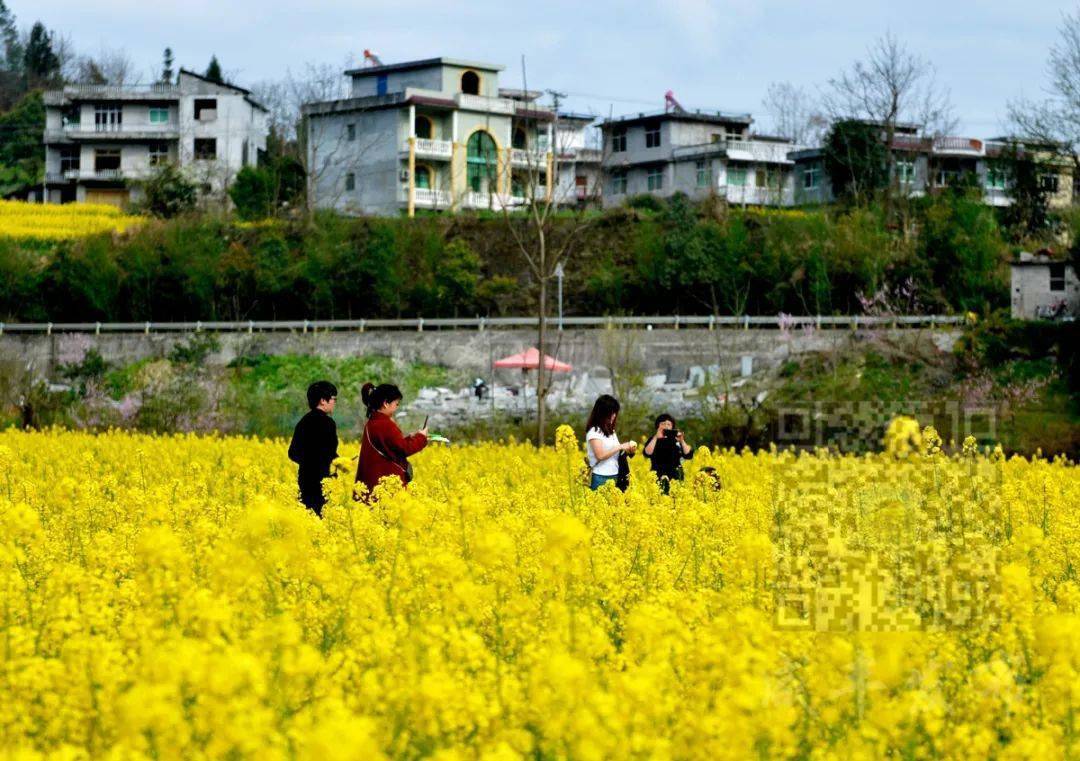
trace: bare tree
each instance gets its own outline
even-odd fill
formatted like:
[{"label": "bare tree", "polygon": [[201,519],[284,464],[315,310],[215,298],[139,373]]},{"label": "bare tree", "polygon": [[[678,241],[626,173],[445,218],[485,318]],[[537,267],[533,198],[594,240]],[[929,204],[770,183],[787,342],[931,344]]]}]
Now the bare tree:
[{"label": "bare tree", "polygon": [[[578,198],[575,187],[573,200],[566,197],[567,190],[558,188],[560,153],[558,142],[559,127],[558,114],[555,110],[551,133],[554,138],[546,143],[551,159],[533,150],[525,150],[524,170],[518,170],[516,184],[523,196],[516,196],[513,191],[500,197],[500,205],[506,225],[511,234],[517,250],[538,287],[536,315],[538,319],[537,348],[539,355],[537,374],[537,446],[546,441],[547,416],[546,399],[551,389],[550,372],[544,366],[544,358],[549,349],[548,326],[548,309],[549,287],[560,265],[564,265],[571,256],[584,232],[599,218],[589,210],[594,204],[587,198]],[[511,189],[515,183],[513,165],[514,153],[500,171],[509,173]],[[601,191],[599,176],[591,190],[598,204]],[[540,113],[526,120],[526,126],[532,126],[535,135]],[[528,92],[524,57],[522,63],[523,92]],[[562,333],[550,354],[557,359]]]},{"label": "bare tree", "polygon": [[1080,176],[1080,69],[1080,10],[1075,13],[1063,15],[1057,43],[1051,47],[1048,63],[1050,81],[1045,101],[1037,102],[1021,99],[1010,102],[1008,106],[1009,120],[1018,137],[1033,139],[1073,162],[1074,176]]},{"label": "bare tree", "polygon": [[789,82],[774,82],[769,85],[763,101],[763,106],[770,119],[770,129],[777,135],[788,137],[797,145],[810,145],[820,143],[827,125],[827,119],[814,102],[806,90]]},{"label": "bare tree", "polygon": [[[886,167],[891,189],[896,183],[894,145],[898,126],[909,123],[930,134],[941,135],[956,128],[948,91],[937,84],[933,64],[909,51],[891,31],[877,40],[868,48],[865,60],[855,62],[849,70],[830,80],[824,99],[825,110],[832,120],[863,119],[881,127],[886,148]],[[892,194],[885,195],[888,209]]]}]

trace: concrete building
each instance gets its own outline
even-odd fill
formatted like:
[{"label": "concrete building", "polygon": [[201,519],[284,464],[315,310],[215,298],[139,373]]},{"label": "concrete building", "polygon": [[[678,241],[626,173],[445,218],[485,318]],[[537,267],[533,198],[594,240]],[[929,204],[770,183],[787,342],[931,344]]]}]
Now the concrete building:
[{"label": "concrete building", "polygon": [[602,152],[598,132],[593,126],[595,119],[592,115],[559,112],[555,124],[555,155],[557,183],[554,197],[563,205],[599,204],[602,190],[601,165]]},{"label": "concrete building", "polygon": [[[1021,153],[1034,152],[1048,167],[1041,180],[1049,193],[1048,202],[1051,208],[1065,208],[1073,202],[1073,171],[1071,163],[1055,158],[1046,146],[1028,145],[1011,138],[998,138],[986,141],[974,138],[949,136],[933,137],[921,134],[919,125],[902,124],[897,126],[892,145],[894,157],[894,180],[911,197],[917,197],[949,187],[965,176],[972,176],[983,191],[984,202],[993,206],[1007,206],[1012,202],[1009,192],[1007,176],[998,162],[1006,152],[1014,148]],[[823,147],[792,151],[790,157],[794,163],[794,205],[802,205],[829,203],[835,200],[835,194],[825,168]]]},{"label": "concrete building", "polygon": [[46,121],[44,136],[46,155],[44,193],[48,203],[93,202],[120,205],[140,197],[139,181],[147,179],[161,164],[169,162],[179,165],[205,194],[222,194],[240,168],[256,162],[259,152],[265,150],[268,130],[267,111],[244,88],[211,82],[198,74],[181,69],[176,83],[130,86],[73,85],[45,93]]},{"label": "concrete building", "polygon": [[416,210],[504,209],[524,206],[529,199],[554,199],[559,183],[547,181],[553,175],[555,157],[552,151],[556,113],[536,105],[540,92],[499,88],[501,66],[442,57],[401,63],[377,65],[346,71],[352,82],[349,99],[305,104],[303,112],[309,132],[309,191],[317,207],[335,209],[345,213],[414,214]]},{"label": "concrete building", "polygon": [[1017,261],[1011,262],[1011,316],[1018,319],[1059,319],[1065,317],[1080,318],[1080,280],[1071,264],[1046,255],[1023,252]]},{"label": "concrete building", "polygon": [[631,196],[645,193],[666,198],[680,191],[695,199],[718,197],[739,205],[783,206],[791,204],[793,163],[787,156],[796,146],[785,138],[754,134],[749,130],[753,121],[749,114],[691,112],[678,107],[662,112],[628,116],[604,121],[600,126],[603,136],[603,205],[616,206]]}]

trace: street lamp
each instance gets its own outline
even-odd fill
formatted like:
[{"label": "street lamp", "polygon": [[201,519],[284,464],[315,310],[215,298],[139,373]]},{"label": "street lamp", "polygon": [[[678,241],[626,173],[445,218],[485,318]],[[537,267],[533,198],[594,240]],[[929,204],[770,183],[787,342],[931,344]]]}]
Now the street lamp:
[{"label": "street lamp", "polygon": [[558,297],[558,330],[563,331],[563,284],[564,270],[561,260],[555,267],[554,274],[557,279]]}]

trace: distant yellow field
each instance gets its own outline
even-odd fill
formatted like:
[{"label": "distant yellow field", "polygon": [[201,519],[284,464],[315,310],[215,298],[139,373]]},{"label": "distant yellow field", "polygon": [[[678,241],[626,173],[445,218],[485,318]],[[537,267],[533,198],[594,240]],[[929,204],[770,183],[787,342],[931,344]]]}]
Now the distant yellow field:
[{"label": "distant yellow field", "polygon": [[0,201],[0,237],[23,239],[58,240],[82,237],[103,232],[122,232],[146,220],[142,217],[125,214],[115,207],[102,204],[42,204],[17,201]]}]

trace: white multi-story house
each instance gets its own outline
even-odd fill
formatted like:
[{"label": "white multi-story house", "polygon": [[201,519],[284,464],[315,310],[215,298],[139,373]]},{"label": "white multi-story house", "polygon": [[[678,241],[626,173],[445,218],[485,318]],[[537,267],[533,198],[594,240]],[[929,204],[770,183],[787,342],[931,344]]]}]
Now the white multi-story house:
[{"label": "white multi-story house", "polygon": [[259,152],[265,151],[268,129],[267,110],[253,99],[249,91],[233,85],[215,83],[195,73],[181,69],[176,84],[168,83],[139,86],[66,85],[62,90],[45,92],[46,121],[44,137],[46,156],[44,191],[48,203],[94,202],[120,205],[140,197],[139,181],[147,179],[162,163],[175,162],[198,186],[203,195],[221,194],[242,167],[256,163]]},{"label": "white multi-story house", "polygon": [[[1060,160],[1048,146],[1031,141],[1007,137],[988,140],[956,136],[933,136],[924,134],[918,124],[898,124],[892,142],[894,183],[906,196],[915,198],[947,188],[964,178],[972,178],[976,186],[982,189],[983,201],[990,206],[1009,206],[1012,202],[1007,174],[999,161],[1011,151],[1036,157],[1043,166],[1040,180],[1051,208],[1065,208],[1073,202],[1074,190],[1072,162]],[[819,147],[793,151],[790,156],[795,163],[794,202],[798,205],[832,203],[836,196],[825,167],[825,149]]]},{"label": "white multi-story house", "polygon": [[552,146],[556,113],[535,104],[540,93],[499,88],[501,66],[441,57],[393,64],[380,64],[346,71],[351,80],[351,98],[306,104],[303,109],[307,134],[308,191],[316,206],[352,213],[413,215],[416,210],[504,209],[523,206],[531,199],[556,199],[559,184],[548,180],[556,166]]},{"label": "white multi-story house", "polygon": [[707,113],[676,108],[662,112],[621,117],[602,122],[603,144],[603,205],[614,207],[632,195],[647,194],[663,197],[683,193],[694,199],[717,197],[739,205],[789,205],[792,197],[792,163],[787,154],[797,147],[787,138],[751,134],[752,117],[748,114]]},{"label": "white multi-story house", "polygon": [[560,111],[557,118],[555,132],[557,189],[555,195],[559,203],[567,205],[600,204],[602,192],[601,159],[602,153],[598,131],[593,127],[595,116]]}]

